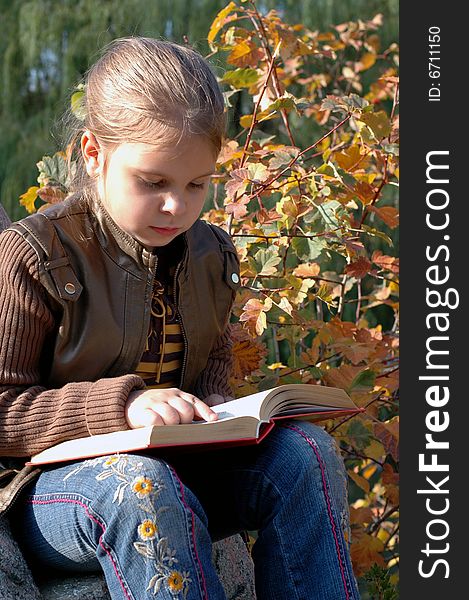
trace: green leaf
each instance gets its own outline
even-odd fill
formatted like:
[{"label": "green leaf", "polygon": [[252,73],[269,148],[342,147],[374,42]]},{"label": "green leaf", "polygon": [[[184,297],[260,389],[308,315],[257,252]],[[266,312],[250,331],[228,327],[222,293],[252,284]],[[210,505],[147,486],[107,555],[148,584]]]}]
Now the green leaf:
[{"label": "green leaf", "polygon": [[316,259],[327,245],[327,241],[322,237],[309,238],[295,237],[292,241],[292,248],[300,260],[304,262]]},{"label": "green leaf", "polygon": [[362,229],[369,235],[373,237],[378,237],[382,239],[387,242],[387,244],[391,247],[393,247],[393,244],[392,240],[388,235],[381,231],[377,229],[364,224],[362,224]]},{"label": "green leaf", "polygon": [[370,443],[374,439],[375,439],[370,429],[367,428],[363,423],[363,422],[357,419],[353,419],[347,429],[346,436],[348,442],[358,450],[364,450]]},{"label": "green leaf", "polygon": [[86,115],[86,111],[84,103],[85,97],[85,91],[79,90],[72,94],[71,99],[71,111],[79,120],[83,121]]},{"label": "green leaf", "polygon": [[351,110],[362,110],[368,106],[369,106],[369,102],[365,99],[353,93],[348,96],[344,97],[343,100],[347,107]]},{"label": "green leaf", "polygon": [[375,113],[364,113],[360,116],[359,120],[363,121],[371,130],[376,140],[380,140],[384,138],[388,137],[391,131],[391,123],[389,118],[385,111],[379,111]]},{"label": "green leaf", "polygon": [[44,156],[42,160],[37,163],[37,166],[40,172],[38,180],[39,181],[44,184],[51,183],[57,183],[62,185],[66,189],[68,189],[70,184],[67,165],[65,157],[62,152],[57,152],[52,157],[48,156]]},{"label": "green leaf", "polygon": [[370,369],[365,369],[358,374],[354,379],[350,385],[349,390],[353,390],[358,391],[372,388],[374,386],[376,377],[376,373]]},{"label": "green leaf", "polygon": [[238,69],[227,71],[221,80],[222,83],[226,83],[237,89],[243,88],[247,88],[251,86],[256,83],[259,79],[259,74],[256,69],[250,68],[238,68]]},{"label": "green leaf", "polygon": [[281,261],[281,257],[277,255],[277,250],[269,248],[270,249],[261,249],[255,254],[254,259],[255,259],[258,273],[258,275],[274,275],[277,271],[276,267]]}]

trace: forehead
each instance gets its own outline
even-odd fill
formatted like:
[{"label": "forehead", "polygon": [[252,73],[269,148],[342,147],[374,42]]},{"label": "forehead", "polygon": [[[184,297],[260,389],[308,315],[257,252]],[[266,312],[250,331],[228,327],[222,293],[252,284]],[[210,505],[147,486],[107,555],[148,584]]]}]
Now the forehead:
[{"label": "forehead", "polygon": [[158,172],[173,171],[183,167],[187,171],[199,171],[199,175],[206,173],[211,173],[215,170],[216,156],[212,144],[204,137],[191,137],[172,145],[159,145],[140,142],[136,143],[126,143],[119,145],[115,152],[117,160],[131,168]]}]

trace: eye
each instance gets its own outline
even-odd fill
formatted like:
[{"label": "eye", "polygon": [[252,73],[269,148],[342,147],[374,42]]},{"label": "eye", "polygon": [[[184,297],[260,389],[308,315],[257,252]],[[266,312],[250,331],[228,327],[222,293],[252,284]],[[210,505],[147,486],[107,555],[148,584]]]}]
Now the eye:
[{"label": "eye", "polygon": [[157,182],[148,181],[141,178],[138,178],[141,184],[152,189],[159,188],[160,186],[161,188],[164,181],[161,180]]},{"label": "eye", "polygon": [[194,183],[190,183],[190,186],[195,189],[202,189],[206,186],[205,185],[204,183],[198,184]]}]

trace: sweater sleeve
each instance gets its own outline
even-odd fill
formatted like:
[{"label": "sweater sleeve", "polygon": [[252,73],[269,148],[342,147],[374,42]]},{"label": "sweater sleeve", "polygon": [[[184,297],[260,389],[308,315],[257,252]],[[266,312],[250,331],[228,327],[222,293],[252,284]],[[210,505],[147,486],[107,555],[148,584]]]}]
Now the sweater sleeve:
[{"label": "sweater sleeve", "polygon": [[231,326],[229,322],[226,328],[216,341],[211,351],[205,368],[198,377],[195,384],[194,392],[199,398],[203,399],[212,394],[218,394],[225,397],[233,397],[234,394],[229,382],[233,366],[233,355],[232,351],[233,341],[231,335]]},{"label": "sweater sleeve", "polygon": [[59,389],[48,389],[42,384],[40,372],[41,356],[46,341],[54,332],[57,326],[43,287],[39,280],[39,259],[33,248],[16,232],[6,231],[0,237],[0,456],[19,457],[28,457],[48,447],[65,440],[114,431],[128,428],[125,418],[125,405],[130,391],[144,388],[143,380],[135,375],[128,375],[89,382],[71,382]]}]

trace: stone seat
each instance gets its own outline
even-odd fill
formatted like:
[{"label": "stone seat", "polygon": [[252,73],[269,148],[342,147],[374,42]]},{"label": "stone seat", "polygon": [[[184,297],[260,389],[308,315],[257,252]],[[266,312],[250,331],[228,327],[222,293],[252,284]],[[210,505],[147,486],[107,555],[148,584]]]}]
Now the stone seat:
[{"label": "stone seat", "polygon": [[[76,574],[52,571],[46,573],[42,570],[33,575],[11,533],[7,518],[0,518],[0,600],[111,600],[103,576],[96,574]],[[235,535],[213,543],[212,559],[228,600],[255,600],[253,563],[245,543],[240,535]]]}]

